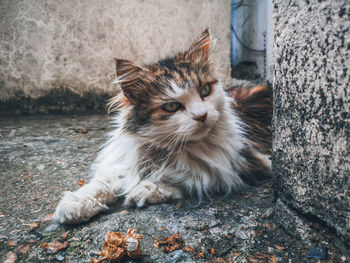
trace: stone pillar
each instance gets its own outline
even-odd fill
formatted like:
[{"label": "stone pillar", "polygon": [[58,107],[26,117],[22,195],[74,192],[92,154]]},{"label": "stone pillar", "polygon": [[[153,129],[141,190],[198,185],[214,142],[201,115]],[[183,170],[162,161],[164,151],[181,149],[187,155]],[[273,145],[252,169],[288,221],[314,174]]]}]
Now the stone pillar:
[{"label": "stone pillar", "polygon": [[350,105],[349,99],[350,85],[350,1],[330,0],[320,1],[312,0],[298,1],[273,0],[274,28],[274,99],[275,105],[273,123],[273,167],[274,173],[277,178],[277,191],[283,201],[305,214],[314,216],[336,230],[338,234],[350,243],[350,121],[349,117]]}]

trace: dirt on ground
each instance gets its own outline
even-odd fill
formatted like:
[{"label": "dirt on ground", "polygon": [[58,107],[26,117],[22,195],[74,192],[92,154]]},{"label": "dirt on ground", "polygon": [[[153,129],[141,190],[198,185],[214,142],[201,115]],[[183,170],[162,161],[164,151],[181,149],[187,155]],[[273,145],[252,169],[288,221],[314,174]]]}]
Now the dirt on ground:
[{"label": "dirt on ground", "polygon": [[[60,225],[51,221],[51,217],[63,191],[73,191],[89,180],[89,168],[101,146],[105,142],[107,132],[111,130],[109,123],[109,117],[101,115],[89,115],[85,116],[40,116],[6,119],[0,120],[0,262],[88,262],[92,259],[99,259],[98,251],[101,251],[107,231],[126,233],[129,228],[137,229],[143,237],[140,241],[142,258],[133,259],[125,255],[122,262],[289,262],[349,262],[350,258],[343,243],[328,226],[314,218],[309,218],[290,208],[277,197],[273,180],[255,188],[243,190],[228,197],[214,197],[212,201],[206,199],[200,206],[196,206],[198,198],[189,196],[180,201],[143,208],[125,207],[122,199],[107,211],[97,216],[86,223],[77,225]],[[163,250],[159,240],[166,240],[175,234],[180,245]]]}]

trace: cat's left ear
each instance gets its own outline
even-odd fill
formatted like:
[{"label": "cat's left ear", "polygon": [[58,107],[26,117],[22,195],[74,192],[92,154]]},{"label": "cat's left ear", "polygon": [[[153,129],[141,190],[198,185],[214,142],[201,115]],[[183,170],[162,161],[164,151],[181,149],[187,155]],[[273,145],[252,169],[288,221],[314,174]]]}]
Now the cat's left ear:
[{"label": "cat's left ear", "polygon": [[185,57],[186,59],[197,60],[202,60],[207,61],[209,56],[210,46],[210,42],[211,40],[209,28],[206,28],[200,35],[191,46],[185,53]]}]

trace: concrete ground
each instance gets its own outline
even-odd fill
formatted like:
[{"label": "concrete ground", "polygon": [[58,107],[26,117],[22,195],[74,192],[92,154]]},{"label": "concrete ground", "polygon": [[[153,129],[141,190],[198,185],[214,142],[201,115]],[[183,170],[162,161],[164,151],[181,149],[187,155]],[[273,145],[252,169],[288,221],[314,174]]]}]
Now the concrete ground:
[{"label": "concrete ground", "polygon": [[[55,224],[49,220],[61,195],[62,191],[73,190],[79,187],[78,183],[88,179],[88,169],[106,138],[106,134],[111,128],[108,123],[108,117],[100,115],[87,116],[39,116],[0,120],[0,261],[5,262],[90,262],[91,258],[99,258],[97,254],[104,242],[104,237],[108,230],[125,232],[131,227],[136,228],[143,237],[141,244],[144,257],[136,261],[126,258],[124,262],[350,262],[348,252],[343,249],[342,243],[326,225],[311,218],[307,218],[288,208],[275,194],[273,182],[266,183],[260,187],[242,191],[224,199],[216,197],[212,203],[208,201],[196,208],[191,205],[197,200],[189,198],[176,202],[138,209],[122,206],[122,201],[106,212],[94,218],[87,223],[73,226]],[[183,240],[198,251],[204,252],[204,258],[199,258],[190,253],[179,250],[167,253],[154,246],[152,236],[159,238],[173,235],[178,232]],[[60,242],[65,247],[58,251],[46,250],[44,244],[49,242]],[[308,259],[314,246],[321,251],[320,255],[313,253],[316,259]]]}]

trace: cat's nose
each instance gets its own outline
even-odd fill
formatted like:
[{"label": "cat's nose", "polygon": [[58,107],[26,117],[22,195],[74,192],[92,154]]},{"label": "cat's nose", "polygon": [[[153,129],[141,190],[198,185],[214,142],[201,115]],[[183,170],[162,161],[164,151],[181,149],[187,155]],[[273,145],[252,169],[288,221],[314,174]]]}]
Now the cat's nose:
[{"label": "cat's nose", "polygon": [[207,112],[204,113],[199,115],[197,115],[193,116],[193,119],[197,121],[200,121],[205,122],[205,121],[207,117]]}]

